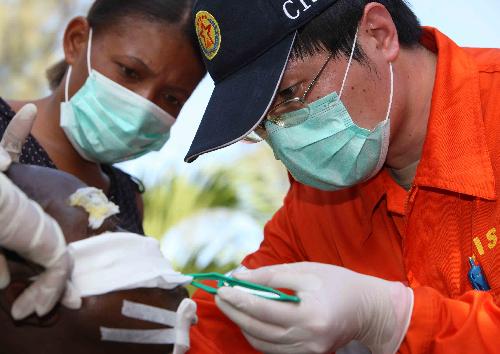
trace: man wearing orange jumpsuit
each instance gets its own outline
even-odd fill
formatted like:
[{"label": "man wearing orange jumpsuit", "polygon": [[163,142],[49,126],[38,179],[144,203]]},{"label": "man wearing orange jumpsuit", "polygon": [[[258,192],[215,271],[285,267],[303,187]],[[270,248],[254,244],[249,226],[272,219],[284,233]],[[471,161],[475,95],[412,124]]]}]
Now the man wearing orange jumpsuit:
[{"label": "man wearing orange jumpsuit", "polygon": [[199,40],[208,69],[217,85],[187,158],[188,162],[199,155],[238,141],[254,131],[266,140],[291,173],[291,187],[283,206],[265,228],[265,238],[259,250],[242,261],[245,268],[258,270],[236,273],[236,277],[274,287],[295,290],[302,301],[299,305],[266,300],[228,288],[221,288],[216,298],[197,292],[199,324],[192,329],[192,353],[325,353],[369,349],[374,353],[500,353],[500,262],[497,229],[500,225],[500,74],[500,50],[461,48],[436,29],[418,27],[418,21],[402,0],[367,1],[363,0],[231,0],[199,0],[195,8],[198,23],[210,23],[212,31],[197,30],[199,37],[212,36],[211,46]]}]

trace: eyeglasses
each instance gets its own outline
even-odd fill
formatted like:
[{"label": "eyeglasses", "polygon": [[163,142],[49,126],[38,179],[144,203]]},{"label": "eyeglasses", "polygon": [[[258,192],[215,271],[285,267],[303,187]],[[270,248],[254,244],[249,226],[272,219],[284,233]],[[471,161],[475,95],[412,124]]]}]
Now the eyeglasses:
[{"label": "eyeglasses", "polygon": [[[308,86],[301,97],[297,97],[283,101],[269,110],[264,120],[258,125],[254,131],[247,136],[244,140],[253,143],[261,142],[267,138],[267,132],[265,126],[267,120],[281,127],[289,126],[288,123],[284,117],[285,114],[297,111],[304,110],[306,117],[309,109],[309,104],[305,101],[308,95],[318,81],[330,60],[332,59],[333,55],[330,55],[325,62],[317,74]],[[293,122],[289,122],[293,125]]]}]

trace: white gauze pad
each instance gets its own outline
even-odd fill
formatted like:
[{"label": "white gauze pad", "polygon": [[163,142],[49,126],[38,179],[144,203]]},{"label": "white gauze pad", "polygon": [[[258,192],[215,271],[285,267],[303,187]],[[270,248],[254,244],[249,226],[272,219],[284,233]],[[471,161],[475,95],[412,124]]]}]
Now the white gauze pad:
[{"label": "white gauze pad", "polygon": [[169,262],[160,251],[159,243],[154,239],[130,233],[107,233],[69,244],[69,250],[74,258],[74,267],[71,280],[73,284],[83,297],[100,295],[116,291],[140,288],[153,288],[170,289],[190,283],[192,278],[175,271]]},{"label": "white gauze pad", "polygon": [[81,207],[89,214],[89,227],[95,230],[99,229],[107,218],[117,214],[120,212],[119,207],[108,199],[102,190],[92,187],[78,189],[69,199],[70,206]]}]

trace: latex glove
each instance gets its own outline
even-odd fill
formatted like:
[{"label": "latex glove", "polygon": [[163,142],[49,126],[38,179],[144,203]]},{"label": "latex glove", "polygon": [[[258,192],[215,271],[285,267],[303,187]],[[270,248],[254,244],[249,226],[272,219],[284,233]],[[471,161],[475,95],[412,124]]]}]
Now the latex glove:
[{"label": "latex glove", "polygon": [[[19,297],[14,303],[11,312],[14,319],[19,320],[25,318],[34,313],[39,316],[43,316],[50,312],[63,295],[62,303],[69,308],[79,308],[82,301],[71,285],[67,286],[72,270],[73,264],[72,259],[67,250],[64,236],[58,224],[42,210],[40,206],[30,199],[2,173],[0,173],[0,246],[15,252],[22,257],[46,268],[45,272],[40,275]],[[9,275],[5,260],[0,263],[0,285],[5,288],[9,283]]]},{"label": "latex glove", "polygon": [[[36,106],[33,104],[27,104],[16,114],[7,127],[0,142],[0,171],[4,172],[8,170],[12,162],[18,162],[22,151],[22,147],[24,142],[29,135],[36,118],[37,110]],[[0,248],[0,289],[5,288],[10,282],[10,277],[7,266],[7,262]]]},{"label": "latex glove", "polygon": [[[41,274],[31,286],[23,292],[19,298],[14,302],[11,312],[14,319],[20,320],[34,313],[40,316],[47,314],[55,305],[64,293],[62,303],[67,307],[76,309],[81,307],[81,298],[68,281],[73,267],[72,259],[67,251],[64,236],[58,224],[42,210],[40,206],[29,198],[2,173],[0,173],[0,246],[13,251],[21,256],[46,268],[45,272]],[[36,114],[36,107],[32,105],[27,105],[15,116],[9,125],[0,144],[0,170],[5,171],[13,160],[17,161],[21,153],[22,147],[31,130]],[[4,256],[0,252],[0,288],[5,288],[10,282],[10,277]]]},{"label": "latex glove", "polygon": [[192,325],[196,324],[198,320],[196,315],[197,309],[197,305],[191,298],[187,298],[182,301],[177,310],[176,325],[175,327],[176,331],[176,338],[174,347],[173,354],[184,354],[188,352],[190,348],[190,330]]},{"label": "latex glove", "polygon": [[358,340],[375,354],[396,353],[408,329],[413,306],[413,291],[399,282],[391,282],[353,272],[336,266],[316,263],[297,263],[267,267],[256,270],[233,274],[236,278],[276,288],[285,288],[296,291],[301,300],[299,304],[283,303],[258,297],[233,288],[226,287],[219,289],[216,299],[217,306],[234,322],[241,328],[244,335],[253,347],[265,353],[331,353],[345,346],[353,340]]}]

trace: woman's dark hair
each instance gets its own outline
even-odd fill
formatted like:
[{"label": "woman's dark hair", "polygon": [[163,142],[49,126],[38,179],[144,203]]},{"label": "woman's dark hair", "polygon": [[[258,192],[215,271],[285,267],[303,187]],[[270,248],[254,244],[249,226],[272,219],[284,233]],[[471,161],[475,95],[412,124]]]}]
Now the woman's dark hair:
[{"label": "woman's dark hair", "polygon": [[[418,44],[422,33],[421,27],[419,21],[408,5],[405,0],[340,0],[301,29],[299,31],[293,50],[292,56],[301,58],[325,50],[336,57],[340,55],[349,56],[351,51],[355,35],[359,22],[362,18],[365,6],[373,1],[384,5],[391,15],[397,30],[400,44],[404,47],[411,47]],[[361,62],[365,59],[362,49],[357,46],[354,59]]]},{"label": "woman's dark hair", "polygon": [[[95,34],[106,30],[111,26],[118,24],[123,18],[132,17],[141,17],[149,21],[179,26],[181,30],[191,42],[198,54],[198,43],[195,36],[192,15],[192,9],[194,0],[96,0],[91,7],[87,16],[87,19]],[[51,90],[55,90],[60,84],[68,68],[68,65],[64,60],[47,69],[47,77]]]}]

